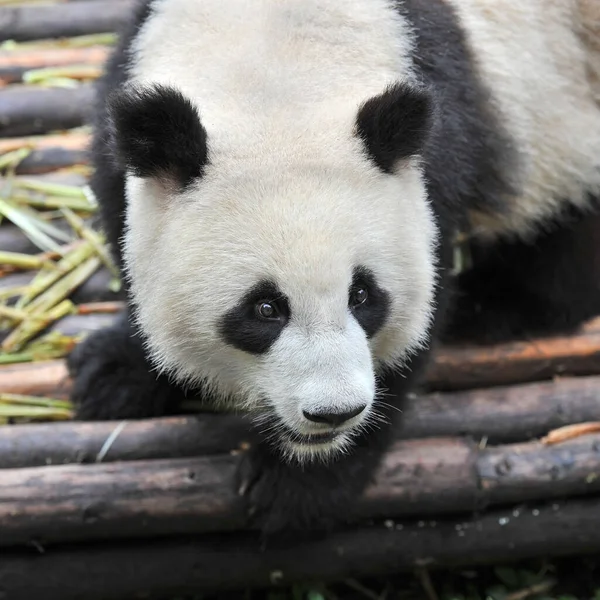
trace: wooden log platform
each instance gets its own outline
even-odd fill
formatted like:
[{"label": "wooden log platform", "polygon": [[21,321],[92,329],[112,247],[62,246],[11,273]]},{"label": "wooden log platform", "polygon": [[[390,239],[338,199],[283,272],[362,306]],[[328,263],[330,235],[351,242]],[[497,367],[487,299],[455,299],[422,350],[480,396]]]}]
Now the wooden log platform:
[{"label": "wooden log platform", "polygon": [[[448,393],[431,393],[410,398],[405,409],[403,423],[397,435],[405,439],[452,436],[467,437],[490,444],[521,442],[544,436],[550,431],[569,425],[600,421],[600,377],[584,377]],[[115,423],[65,423],[30,424],[0,429],[0,468],[86,462],[100,451],[100,445],[114,429]],[[205,453],[208,446],[203,422],[208,423],[224,436],[216,448],[233,448],[231,434],[243,431],[245,426],[240,425],[241,417],[219,414],[202,413],[174,418],[155,419],[151,428],[146,421],[131,421],[122,431],[104,460],[119,460],[131,458],[131,448],[136,447],[139,459],[175,456],[170,449],[178,446],[180,457]],[[0,392],[59,398],[68,398],[70,383],[63,360],[0,366]]]},{"label": "wooden log platform", "polygon": [[[61,542],[125,539],[247,529],[245,505],[232,485],[239,452],[233,454],[177,459],[161,459],[9,469],[0,472],[0,546],[26,545],[32,541],[45,545]],[[597,475],[600,458],[600,434],[589,434],[555,445],[539,442],[483,448],[460,438],[439,438],[398,441],[388,452],[373,483],[366,491],[357,509],[356,519],[374,519],[435,518],[450,514],[468,514],[491,507],[590,495],[600,493],[600,479]]]},{"label": "wooden log platform", "polygon": [[0,586],[10,600],[29,600],[36,597],[46,600],[125,600],[133,598],[155,600],[210,591],[236,590],[280,586],[303,581],[336,581],[349,576],[362,577],[395,573],[420,567],[434,568],[495,564],[538,556],[554,557],[590,554],[600,549],[599,504],[597,499],[590,498],[492,510],[479,516],[429,520],[412,520],[405,523],[386,522],[335,533],[325,539],[284,548],[264,548],[252,533],[220,533],[161,539],[150,544],[147,540],[136,540],[64,545],[53,549],[34,543],[30,550],[5,550],[0,561]]},{"label": "wooden log platform", "polygon": [[113,32],[121,26],[134,3],[130,0],[80,0],[67,3],[51,4],[47,6],[28,5],[0,8],[0,42],[5,40],[26,41],[48,38],[57,38],[78,36],[94,33]]},{"label": "wooden log platform", "polygon": [[26,86],[17,86],[3,91],[2,98],[3,106],[2,110],[3,116],[0,125],[0,136],[5,137],[29,135],[34,135],[52,131],[70,129],[84,125],[89,114],[95,88],[90,84],[83,84],[73,89],[45,89],[41,90]]},{"label": "wooden log platform", "polygon": [[101,69],[109,54],[108,48],[101,46],[93,46],[81,48],[55,48],[31,49],[12,51],[0,50],[0,85],[23,83],[24,77],[29,71],[50,68],[84,66],[91,68]]},{"label": "wooden log platform", "polygon": [[[85,423],[70,421],[0,426],[0,597],[9,600],[120,600],[165,598],[210,591],[282,585],[305,580],[334,581],[344,578],[390,574],[404,570],[486,564],[532,557],[600,553],[600,317],[571,335],[492,346],[437,347],[422,388],[407,403],[402,424],[373,481],[358,502],[352,522],[323,539],[280,547],[264,547],[247,518],[247,508],[233,484],[238,462],[254,441],[244,417],[206,412],[189,405],[181,416],[136,421]],[[95,82],[112,44],[95,34],[114,33],[124,21],[134,0],[54,0],[49,3],[0,7],[0,41],[11,41],[0,48],[0,156],[25,149],[30,152],[14,166],[16,176],[57,176],[56,181],[80,185],[89,169],[89,127]],[[70,336],[109,326],[122,308],[123,293],[109,289],[110,271],[102,267],[69,296],[82,309],[51,324],[50,329]],[[0,393],[67,399],[71,383],[63,359],[0,366]],[[40,250],[5,218],[0,225],[0,251],[32,254]],[[0,293],[27,285],[35,275],[32,271],[0,273]],[[69,81],[35,81],[31,73],[57,69],[72,76]]]},{"label": "wooden log platform", "polygon": [[[424,384],[426,391],[466,391],[484,387],[489,388],[485,395],[498,394],[503,401],[512,390],[494,390],[494,388],[520,383],[537,382],[570,376],[584,376],[600,374],[600,338],[599,321],[595,320],[576,334],[570,336],[478,347],[441,347],[436,350]],[[59,389],[66,374],[66,370],[58,368],[41,380],[36,373],[41,367],[37,364],[28,364],[21,367],[0,368],[0,389],[19,390],[20,381],[30,381],[33,377],[40,382],[39,393],[61,394]],[[112,292],[106,288],[111,275],[105,270],[100,270],[80,287],[76,297],[79,301],[116,300],[122,298],[121,292]],[[89,332],[110,324],[118,316],[114,313],[105,315],[82,315],[67,317],[53,327],[59,330]],[[0,291],[4,282],[9,281],[15,287],[32,276],[27,274],[13,274],[0,279]],[[530,401],[527,395],[531,391],[528,387],[525,392],[517,388],[516,395],[525,407]],[[560,394],[562,382],[551,388]],[[540,413],[536,412],[532,419],[539,419]],[[570,379],[563,385],[572,385]],[[515,428],[523,425],[515,422]],[[544,401],[540,401],[540,407],[544,405]]]}]

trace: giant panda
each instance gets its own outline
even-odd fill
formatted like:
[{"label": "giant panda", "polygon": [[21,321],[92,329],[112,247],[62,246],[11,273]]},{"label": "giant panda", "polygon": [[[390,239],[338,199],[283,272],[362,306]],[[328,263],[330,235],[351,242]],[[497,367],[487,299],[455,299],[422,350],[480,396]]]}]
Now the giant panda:
[{"label": "giant panda", "polygon": [[195,394],[226,409],[246,413],[256,442],[240,460],[236,487],[246,500],[250,522],[267,536],[302,531],[329,531],[353,518],[359,497],[372,478],[401,418],[403,399],[417,388],[436,342],[481,343],[569,332],[600,311],[600,220],[595,211],[600,188],[600,10],[588,0],[143,0],[121,37],[99,86],[92,151],[95,170],[91,185],[101,207],[102,223],[125,282],[129,310],[114,326],[90,335],[68,358],[80,420],[145,418],[179,412],[182,400]]}]

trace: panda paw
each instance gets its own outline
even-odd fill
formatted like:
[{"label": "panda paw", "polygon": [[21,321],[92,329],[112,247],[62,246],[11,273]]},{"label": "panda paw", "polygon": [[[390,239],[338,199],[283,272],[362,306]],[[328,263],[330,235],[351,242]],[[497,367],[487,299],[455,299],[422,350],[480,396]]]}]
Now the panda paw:
[{"label": "panda paw", "polygon": [[263,453],[258,450],[243,457],[238,473],[238,492],[247,499],[250,525],[260,530],[262,537],[276,543],[284,543],[301,539],[312,539],[323,535],[343,524],[349,519],[353,502],[359,494],[359,490],[352,490],[340,475],[344,469],[336,470],[336,464],[329,469],[321,465],[301,467],[282,462],[276,457]]},{"label": "panda paw", "polygon": [[88,421],[147,418],[166,414],[167,407],[173,400],[174,390],[165,378],[157,376],[146,361],[142,347],[128,333],[117,328],[111,328],[95,332],[77,346],[68,357],[67,365],[72,381],[71,399],[76,407],[76,419]]}]

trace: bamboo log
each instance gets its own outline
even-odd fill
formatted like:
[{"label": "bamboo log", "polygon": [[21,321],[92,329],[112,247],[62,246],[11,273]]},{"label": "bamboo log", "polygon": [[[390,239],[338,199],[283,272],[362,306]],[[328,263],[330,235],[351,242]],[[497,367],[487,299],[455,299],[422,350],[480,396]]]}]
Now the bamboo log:
[{"label": "bamboo log", "polygon": [[[239,456],[219,456],[210,457],[54,466],[3,470],[0,482],[0,546],[22,545],[34,540],[42,544],[109,539],[123,539],[247,529],[245,504],[232,485]],[[461,439],[441,438],[397,442],[387,454],[372,484],[359,502],[353,519],[379,519],[430,518],[459,513],[464,514],[509,502],[547,501],[564,497],[600,493],[600,434],[583,436],[552,447],[539,442],[485,449]]]},{"label": "bamboo log", "polygon": [[[110,326],[114,319],[114,315],[108,314],[78,315],[69,315],[51,323],[44,331],[45,333],[56,332],[66,336],[76,336],[82,332],[81,323],[85,322],[87,333]],[[70,387],[70,380],[57,381],[53,379],[55,385],[51,389],[38,387],[38,391],[43,395],[51,396],[54,392],[54,397],[67,398]],[[35,378],[32,380],[22,379],[17,386],[21,389],[31,389],[33,381],[38,381],[34,373],[35,365],[45,364],[46,361],[31,363],[18,363],[12,367],[21,364],[28,364],[33,368],[20,375],[27,377],[31,375]],[[52,377],[56,377],[61,373],[66,373],[63,362],[57,360],[59,367],[49,371],[45,378],[46,382]],[[10,335],[8,330],[0,331],[0,344]],[[9,388],[14,387],[8,382],[5,390],[0,383],[0,392],[10,393]],[[76,302],[82,299],[80,293],[78,297],[75,293],[70,296]],[[4,374],[0,377],[1,381],[5,374],[3,365],[0,370]],[[107,291],[107,297],[110,293],[114,299],[113,292]],[[7,364],[6,368],[12,366]]]},{"label": "bamboo log", "polygon": [[[600,376],[564,378],[551,381],[539,382],[453,392],[429,393],[409,400],[404,410],[401,433],[402,437],[417,438],[440,436],[467,436],[477,439],[485,439],[489,443],[511,443],[529,440],[545,435],[549,431],[566,425],[600,420]],[[445,354],[451,354],[454,349],[448,348]]]},{"label": "bamboo log", "polygon": [[[431,394],[408,400],[402,423],[396,434],[403,439],[464,436],[493,443],[514,443],[538,438],[563,426],[600,420],[600,376],[531,384],[495,390],[486,389],[467,392]],[[245,439],[247,425],[244,419],[232,415],[203,413],[199,415],[131,421],[120,431],[103,462],[160,458],[181,458],[228,451]],[[99,453],[104,442],[115,429],[115,422],[90,423],[64,422],[17,425],[0,430],[0,468],[32,467],[53,464],[88,462]],[[70,383],[63,361],[46,361],[28,365],[18,364],[0,368],[0,393],[16,393],[36,396],[68,398]],[[214,437],[205,435],[212,427],[216,433]]]},{"label": "bamboo log", "polygon": [[23,148],[30,148],[35,151],[39,151],[60,149],[64,151],[84,151],[88,148],[90,141],[90,137],[88,133],[82,133],[80,129],[69,132],[51,135],[22,137],[16,138],[0,139],[0,154],[2,154]]},{"label": "bamboo log", "polygon": [[[76,303],[81,303],[101,301],[113,301],[123,299],[124,291],[113,292],[109,287],[113,275],[105,268],[100,268],[69,296]],[[107,326],[114,322],[114,315],[101,318],[101,325],[96,315],[79,315],[66,317],[51,327],[72,335],[80,332],[84,333],[95,330],[100,326]],[[27,285],[35,275],[29,272],[11,274],[0,278],[0,291]]]},{"label": "bamboo log", "polygon": [[24,74],[31,70],[58,67],[66,67],[80,65],[103,67],[108,57],[110,49],[103,46],[94,46],[85,48],[46,48],[42,50],[0,50],[0,82],[6,85],[22,82]]},{"label": "bamboo log", "polygon": [[2,105],[2,120],[0,126],[0,136],[4,137],[40,134],[56,130],[63,130],[78,127],[84,124],[90,112],[94,95],[94,84],[82,84],[72,89],[42,89],[34,87],[20,86],[4,90],[0,93]]},{"label": "bamboo log", "polygon": [[19,163],[16,170],[16,174],[39,174],[48,173],[56,170],[75,165],[87,165],[89,162],[89,154],[87,149],[78,150],[59,147],[35,150]]},{"label": "bamboo log", "polygon": [[[40,252],[37,246],[30,241],[18,226],[9,224],[2,224],[0,227],[0,250],[8,252],[13,252],[27,254],[34,254]],[[55,219],[52,224],[65,233],[71,231],[65,220],[61,219]]]},{"label": "bamboo log", "polygon": [[15,50],[0,50],[0,74],[3,69],[14,68],[20,68],[27,70],[59,66],[64,66],[76,64],[103,65],[108,57],[111,49],[104,46],[92,46],[80,48],[64,48],[60,47],[54,48]]},{"label": "bamboo log", "polygon": [[[62,422],[50,424],[13,426],[2,428],[0,436],[0,468],[16,468],[63,464],[83,464],[95,462],[100,456],[104,464],[118,461],[187,458],[198,456],[227,453],[244,443],[249,430],[246,420],[240,417],[224,418],[220,415],[204,413],[196,417],[185,416],[127,422],[125,428],[114,422],[87,423],[83,422]],[[32,380],[27,387],[33,396],[37,390],[37,380]],[[107,452],[102,452],[108,439],[113,439]],[[54,368],[51,363],[46,369]]]},{"label": "bamboo log", "polygon": [[8,40],[25,41],[50,38],[71,37],[96,33],[108,33],[118,30],[126,20],[133,6],[132,0],[122,0],[118,2],[111,0],[86,0],[46,6],[19,6],[0,8],[0,41]]},{"label": "bamboo log", "polygon": [[437,352],[435,360],[428,371],[427,380],[432,389],[451,390],[475,388],[483,384],[490,386],[547,379],[561,375],[583,375],[598,374],[600,370],[600,319],[594,319],[578,331],[571,335],[486,346],[471,346],[455,347],[449,352],[442,348]]},{"label": "bamboo log", "polygon": [[262,548],[255,536],[248,534],[217,534],[164,540],[119,542],[42,549],[39,545],[28,553],[20,550],[6,551],[0,564],[0,586],[10,600],[27,600],[38,597],[48,600],[124,600],[135,597],[156,600],[204,592],[259,588],[305,581],[334,581],[349,577],[381,576],[425,566],[429,568],[484,565],[516,561],[539,556],[554,557],[600,552],[600,529],[598,525],[599,499],[591,498],[550,505],[532,506],[515,516],[508,510],[496,510],[480,517],[409,523],[389,528],[379,525],[335,533],[322,540],[298,543],[291,547]]},{"label": "bamboo log", "polygon": [[[570,337],[502,344],[496,346],[461,348],[439,348],[428,370],[425,387],[429,391],[454,391],[546,380],[554,377],[571,375],[586,376],[600,373],[600,334],[592,327]],[[108,286],[110,275],[106,269],[100,269],[71,296],[76,302],[84,302],[121,299],[124,294],[111,292]],[[92,331],[98,328],[98,319],[82,316],[68,321],[68,331],[75,332],[78,326],[82,332]],[[32,274],[13,274],[0,278],[0,289],[26,284]],[[101,318],[103,325],[109,325],[114,317]],[[53,384],[48,382],[50,391]],[[60,322],[55,327],[63,327]]]},{"label": "bamboo log", "polygon": [[[528,342],[504,344],[488,347],[459,348],[455,347],[438,347],[428,371],[425,386],[426,391],[451,391],[523,383],[569,375],[587,376],[600,373],[600,334],[598,330],[598,320],[594,320],[579,333],[570,337]],[[121,299],[124,293],[115,294],[108,289],[110,275],[105,269],[101,269],[82,285],[73,296],[77,302]],[[490,389],[485,395],[496,396],[496,402],[503,403],[507,393],[514,393],[523,407],[528,407],[530,394],[535,393],[529,388],[518,388],[514,392]],[[86,316],[70,317],[68,330],[72,332],[78,327],[81,333],[98,329],[98,319]],[[32,274],[13,274],[0,278],[0,289],[26,284]],[[525,425],[533,431],[540,416],[539,410],[514,425],[516,431],[522,431]],[[547,396],[559,396],[561,386],[539,389]],[[48,378],[45,390],[52,396],[56,383]],[[0,386],[15,385],[2,376],[3,371],[0,367]],[[28,378],[29,369],[36,369],[34,365],[25,365],[23,377]],[[101,322],[107,326],[115,317],[108,315]],[[473,417],[463,421],[462,426],[468,429]],[[465,415],[461,415],[453,427],[458,426]],[[563,383],[568,387],[574,383]],[[560,410],[569,411],[564,406]],[[64,327],[59,323],[55,327]],[[539,401],[532,397],[534,403]]]},{"label": "bamboo log", "polygon": [[44,174],[76,165],[87,165],[89,161],[89,135],[69,132],[64,134],[56,134],[50,135],[0,139],[0,154],[21,148],[31,148],[32,152],[18,164],[16,171],[19,174]]},{"label": "bamboo log", "polygon": [[37,135],[52,131],[69,129],[81,126],[85,123],[92,110],[94,97],[94,83],[83,83],[74,88],[44,88],[33,86],[20,85],[0,91],[0,101],[2,105],[2,119],[0,123],[0,137],[29,136]]}]

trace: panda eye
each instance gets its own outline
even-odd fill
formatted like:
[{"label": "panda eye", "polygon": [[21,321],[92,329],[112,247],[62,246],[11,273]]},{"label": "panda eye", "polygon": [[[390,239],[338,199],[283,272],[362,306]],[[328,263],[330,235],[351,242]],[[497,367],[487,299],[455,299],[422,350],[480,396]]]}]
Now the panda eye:
[{"label": "panda eye", "polygon": [[275,303],[262,301],[255,304],[255,310],[258,317],[265,320],[273,320],[279,318],[279,312]]},{"label": "panda eye", "polygon": [[368,291],[366,286],[360,285],[353,289],[350,295],[350,304],[353,309],[365,303],[368,298]]}]

